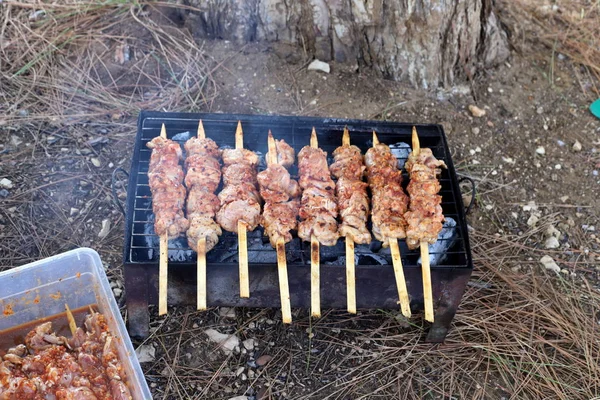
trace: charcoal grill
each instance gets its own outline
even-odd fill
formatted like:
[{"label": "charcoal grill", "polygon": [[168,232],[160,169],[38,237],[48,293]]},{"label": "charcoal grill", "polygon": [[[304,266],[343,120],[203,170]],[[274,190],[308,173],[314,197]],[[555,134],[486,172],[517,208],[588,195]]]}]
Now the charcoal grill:
[{"label": "charcoal grill", "polygon": [[[344,127],[348,126],[352,142],[364,152],[372,145],[372,131],[376,131],[381,142],[386,144],[409,143],[413,124],[345,119],[250,115],[169,113],[142,111],[139,117],[137,133],[127,189],[124,266],[130,334],[135,337],[148,337],[149,304],[158,304],[158,288],[159,237],[154,234],[151,195],[147,177],[150,155],[145,143],[160,134],[161,124],[165,124],[168,137],[183,142],[196,133],[198,120],[202,119],[206,134],[222,147],[235,147],[234,133],[239,120],[243,124],[245,147],[264,155],[267,150],[267,134],[270,129],[276,138],[284,139],[298,152],[303,146],[308,145],[312,128],[317,128],[319,146],[330,154],[340,145]],[[430,250],[432,258],[443,258],[431,269],[435,319],[425,340],[438,343],[444,340],[473,268],[464,209],[458,182],[442,126],[429,124],[416,124],[422,147],[430,147],[436,157],[445,161],[449,168],[441,174],[442,207],[445,216],[453,219],[457,224],[450,228],[454,237],[440,255]],[[224,232],[218,244],[207,256],[207,303],[211,306],[280,307],[276,259],[276,253],[260,228],[248,233],[250,284],[251,297],[246,299],[239,297],[237,234]],[[384,249],[375,241],[370,245],[356,245],[356,299],[358,309],[398,309],[398,296],[389,249]],[[169,282],[168,297],[170,305],[196,304],[196,254],[188,247],[186,237],[169,241]],[[323,308],[346,308],[344,243],[342,238],[335,247],[321,247],[321,303]],[[310,308],[310,244],[295,238],[286,248],[292,308]],[[409,250],[402,239],[400,249],[413,312],[423,310],[423,298],[419,250]]]}]

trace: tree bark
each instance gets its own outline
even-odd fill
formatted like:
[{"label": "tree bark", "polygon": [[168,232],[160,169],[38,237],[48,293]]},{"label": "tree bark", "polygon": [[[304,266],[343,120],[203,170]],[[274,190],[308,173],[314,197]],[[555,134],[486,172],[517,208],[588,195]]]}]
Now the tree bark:
[{"label": "tree bark", "polygon": [[506,33],[502,30],[493,8],[493,0],[270,0],[186,0],[187,4],[197,9],[188,11],[186,24],[197,36],[214,39],[225,39],[241,43],[256,41],[281,42],[299,46],[299,51],[324,61],[334,61],[354,64],[358,68],[371,67],[387,78],[406,81],[424,88],[450,85],[458,79],[471,78],[479,71],[504,61],[509,55]]}]

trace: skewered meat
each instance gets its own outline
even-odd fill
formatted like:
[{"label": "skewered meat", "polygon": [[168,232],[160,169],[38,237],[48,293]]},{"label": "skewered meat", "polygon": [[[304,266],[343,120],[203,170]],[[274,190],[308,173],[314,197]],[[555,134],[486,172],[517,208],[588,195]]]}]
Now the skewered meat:
[{"label": "skewered meat", "polygon": [[[280,140],[275,140],[276,145],[277,157],[277,164],[282,166],[288,168],[294,164],[295,156],[295,152],[293,148],[282,139]],[[266,159],[269,159],[269,154],[267,151]]]},{"label": "skewered meat", "polygon": [[441,171],[440,167],[447,168],[444,162],[435,158],[430,148],[421,148],[418,155],[411,153],[406,163],[406,168],[410,176],[410,182],[407,188],[410,198],[410,207],[405,217],[408,224],[407,231],[407,246],[412,249],[419,247],[421,240],[431,244],[436,242],[444,220],[441,204],[442,197],[437,194],[441,187],[437,178]]},{"label": "skewered meat", "polygon": [[154,230],[157,235],[161,236],[167,234],[169,238],[173,238],[186,231],[189,225],[188,220],[184,217],[183,210],[186,192],[183,182],[183,170],[179,163],[182,158],[182,152],[179,144],[173,141],[159,136],[151,140],[147,145],[152,151],[148,172],[149,184],[152,194],[152,205],[155,218]]},{"label": "skewered meat", "polygon": [[280,203],[299,196],[300,192],[300,188],[297,182],[291,178],[289,173],[283,165],[275,164],[269,166],[267,169],[258,174],[257,178],[260,186],[260,193],[265,202],[276,203]]},{"label": "skewered meat", "polygon": [[297,220],[299,204],[299,199],[292,199],[292,200],[280,203],[266,203],[264,207],[261,223],[265,229],[265,231],[269,238],[272,246],[275,247],[278,239],[283,238],[284,243],[289,243],[292,239],[291,231],[297,229],[298,224]]},{"label": "skewered meat", "polygon": [[339,227],[339,231],[340,235],[345,237],[350,235],[355,243],[366,244],[371,243],[371,235],[366,226],[369,213],[369,202],[367,192],[367,183],[363,182],[362,179],[366,168],[359,148],[355,146],[344,145],[339,147],[333,152],[334,162],[330,168],[331,173],[338,179],[336,183],[336,194],[339,211],[342,222]]},{"label": "skewered meat", "polygon": [[85,324],[87,332],[81,328],[77,329],[75,337],[68,339],[56,336],[52,331],[52,326],[50,322],[39,325],[26,336],[25,343],[9,350],[0,363],[0,399],[71,399],[75,400],[114,399],[123,400],[132,398],[130,391],[126,384],[123,367],[118,357],[114,340],[102,315],[94,313],[87,316]]},{"label": "skewered meat", "polygon": [[406,223],[404,215],[408,205],[408,198],[402,187],[402,176],[397,166],[397,160],[387,145],[379,143],[368,150],[365,156],[365,163],[367,167],[367,176],[372,195],[372,228],[375,238],[383,243],[386,248],[392,238],[401,239],[406,237]]},{"label": "skewered meat", "polygon": [[[257,177],[260,189],[260,193],[265,202],[261,223],[263,226],[272,246],[276,247],[277,242],[282,239],[284,243],[289,243],[292,239],[291,231],[297,229],[297,221],[299,202],[297,198],[300,194],[300,188],[297,182],[291,178],[289,173],[285,167],[293,164],[295,157],[295,151],[283,140],[276,141],[277,159],[277,163],[272,163],[268,165],[267,169],[259,173]],[[267,152],[267,160],[271,159]],[[279,151],[286,152],[282,155]]]},{"label": "skewered meat", "polygon": [[310,241],[313,234],[319,243],[326,246],[334,246],[339,238],[338,227],[336,219],[338,211],[334,193],[335,185],[332,179],[327,163],[327,153],[320,149],[306,146],[298,153],[300,179],[299,183],[303,190],[299,215],[301,219],[298,230],[298,236],[306,241]]},{"label": "skewered meat", "polygon": [[221,171],[219,158],[221,153],[216,143],[210,139],[193,137],[186,142],[184,146],[187,154],[185,183],[188,188],[187,209],[187,214],[189,221],[189,227],[187,231],[188,245],[197,252],[197,243],[202,237],[206,237],[206,252],[210,251],[217,243],[222,231],[214,219],[221,205],[219,199],[214,193],[219,185],[221,178]]},{"label": "skewered meat", "polygon": [[257,174],[258,156],[252,151],[245,149],[225,149],[222,154],[224,166],[223,171],[224,183],[225,185],[218,197],[221,203],[221,207],[216,216],[216,220],[222,228],[228,231],[237,233],[237,226],[239,220],[245,223],[248,231],[254,230],[260,221],[261,203],[261,199],[256,185],[257,179]]}]

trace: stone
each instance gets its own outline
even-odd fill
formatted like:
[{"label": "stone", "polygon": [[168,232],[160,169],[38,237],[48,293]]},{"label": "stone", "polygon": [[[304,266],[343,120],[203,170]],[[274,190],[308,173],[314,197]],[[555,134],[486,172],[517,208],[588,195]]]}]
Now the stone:
[{"label": "stone", "polygon": [[80,210],[77,208],[71,207],[70,210],[70,216],[74,216],[78,214]]},{"label": "stone", "polygon": [[242,365],[241,367],[237,367],[239,368],[237,369],[235,374],[237,375],[235,376],[240,376],[244,371],[245,369]]},{"label": "stone", "polygon": [[90,158],[92,159],[90,160],[93,165],[98,168],[101,167],[101,163],[99,159],[95,157],[92,157],[94,158]]},{"label": "stone", "polygon": [[235,309],[230,307],[221,307],[219,310],[219,315],[222,317],[226,318],[235,319],[236,317]]},{"label": "stone", "polygon": [[247,396],[241,395],[243,396],[237,396],[227,399],[230,400],[247,400],[250,398]]},{"label": "stone", "polygon": [[256,359],[256,365],[260,367],[264,366],[265,365],[270,362],[273,358],[272,356],[268,355],[263,355]]},{"label": "stone", "polygon": [[485,110],[480,108],[475,105],[469,105],[468,108],[472,115],[477,118],[482,117],[486,115],[486,111]]},{"label": "stone", "polygon": [[550,237],[548,237],[545,242],[544,245],[546,249],[554,249],[560,247],[560,243],[556,237],[552,236]]},{"label": "stone", "polygon": [[113,291],[115,297],[118,298],[120,297],[122,293],[122,289],[118,288],[114,288]]},{"label": "stone", "polygon": [[580,142],[577,140],[576,140],[573,145],[572,148],[573,151],[576,152],[580,152],[582,150],[582,146]]},{"label": "stone", "polygon": [[140,363],[151,362],[155,361],[155,355],[156,349],[151,345],[142,345],[135,349],[135,353]]},{"label": "stone", "polygon": [[558,274],[561,270],[559,266],[557,264],[551,256],[545,255],[540,259],[540,263],[548,270],[553,271]]},{"label": "stone", "polygon": [[218,344],[220,349],[227,355],[230,355],[237,346],[239,346],[239,338],[234,334],[231,335],[227,334],[223,334],[212,328],[204,331],[204,333],[208,336],[209,340]]},{"label": "stone", "polygon": [[531,215],[527,221],[527,225],[531,227],[535,227],[539,219],[536,215]]},{"label": "stone", "polygon": [[249,351],[253,350],[255,345],[254,343],[254,339],[250,338],[251,339],[244,340],[242,343],[243,347],[247,350]]},{"label": "stone", "polygon": [[326,73],[330,73],[330,65],[327,63],[316,59],[310,63],[307,69],[310,70],[321,71]]},{"label": "stone", "polygon": [[561,236],[561,232],[553,226],[551,225],[547,228],[546,232],[546,236],[549,237],[553,237],[558,238]]},{"label": "stone", "polygon": [[104,219],[102,222],[102,226],[100,231],[98,235],[98,237],[102,239],[106,237],[109,234],[111,226],[111,223],[109,219]]},{"label": "stone", "polygon": [[13,184],[12,181],[7,178],[2,178],[0,181],[0,188],[6,189],[10,189],[13,188]]},{"label": "stone", "polygon": [[536,153],[540,155],[545,155],[546,151],[545,153],[545,148],[542,146],[541,146],[536,149]]}]

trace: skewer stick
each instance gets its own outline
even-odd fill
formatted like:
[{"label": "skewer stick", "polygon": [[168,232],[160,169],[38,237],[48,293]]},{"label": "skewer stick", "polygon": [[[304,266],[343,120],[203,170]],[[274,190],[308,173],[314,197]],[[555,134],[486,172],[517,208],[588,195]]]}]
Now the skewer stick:
[{"label": "skewer stick", "polygon": [[[400,251],[397,238],[390,238],[389,243],[394,271],[402,314],[407,318],[411,317],[410,301],[407,288],[406,281],[404,274]],[[375,131],[373,131],[373,146],[379,144],[379,140]]]},{"label": "skewer stick", "polygon": [[67,303],[65,303],[66,316],[67,316],[68,323],[72,336],[75,336],[77,328],[77,326],[73,315]]},{"label": "skewer stick", "polygon": [[[167,312],[167,298],[168,276],[168,236],[166,232],[160,237],[159,252],[159,315],[165,315]],[[160,136],[166,139],[167,138],[165,125],[162,124]]]},{"label": "skewer stick", "polygon": [[207,300],[206,277],[206,237],[201,237],[197,243],[197,310],[207,310]]},{"label": "skewer stick", "polygon": [[355,273],[355,258],[354,247],[355,243],[351,234],[347,234],[345,239],[346,249],[346,275],[347,297],[347,308],[348,312],[355,315],[357,311],[356,306],[356,292],[355,288],[356,284]]},{"label": "skewer stick", "polygon": [[[276,244],[278,270],[280,294],[282,313],[282,319],[283,323],[291,323],[292,321],[289,288],[285,243],[283,239],[279,238]],[[278,158],[276,144],[274,139],[270,130],[268,131],[268,143],[267,164],[268,166],[276,164]]]},{"label": "skewer stick", "polygon": [[[434,322],[434,317],[433,300],[432,289],[429,254],[428,249],[428,243],[425,241],[420,241],[420,248],[422,267],[422,275],[424,299],[425,319],[430,322]],[[420,152],[420,144],[416,128],[413,125],[412,134],[412,150],[416,157]]]},{"label": "skewer stick", "polygon": [[[320,244],[313,233],[311,236],[311,315],[315,317],[321,317],[320,296]],[[318,141],[315,128],[313,127],[310,140],[310,146],[314,148],[318,148]]]},{"label": "skewer stick", "polygon": [[[206,237],[201,237],[197,243],[197,310],[207,310],[207,297],[206,274]],[[206,137],[202,122],[203,121],[199,120],[197,135],[198,139],[203,139]]]},{"label": "skewer stick", "polygon": [[[239,255],[239,270],[240,292],[240,298],[250,298],[249,281],[248,259],[247,246],[247,239],[246,235],[247,231],[247,225],[242,221],[238,221],[237,227]],[[243,149],[243,133],[241,121],[238,121],[238,123],[235,135],[235,145],[236,149]]]},{"label": "skewer stick", "polygon": [[290,324],[292,320],[289,287],[288,279],[286,255],[285,250],[285,244],[281,237],[276,244],[277,258],[279,282],[282,311],[282,319],[283,323]]},{"label": "skewer stick", "polygon": [[[346,276],[347,298],[347,309],[349,313],[354,314],[357,312],[356,305],[356,290],[355,267],[355,245],[353,237],[349,232],[345,238],[346,260]],[[350,135],[347,127],[345,127],[343,132],[342,141],[342,146],[350,146]]]},{"label": "skewer stick", "polygon": [[202,120],[199,120],[197,131],[197,136],[199,139],[203,139],[206,137],[205,132],[203,125]]},{"label": "skewer stick", "polygon": [[391,252],[394,271],[396,279],[400,305],[402,313],[406,318],[410,318],[411,316],[410,302],[406,284],[400,252],[398,244],[398,240],[394,238],[390,238],[389,243]]}]

